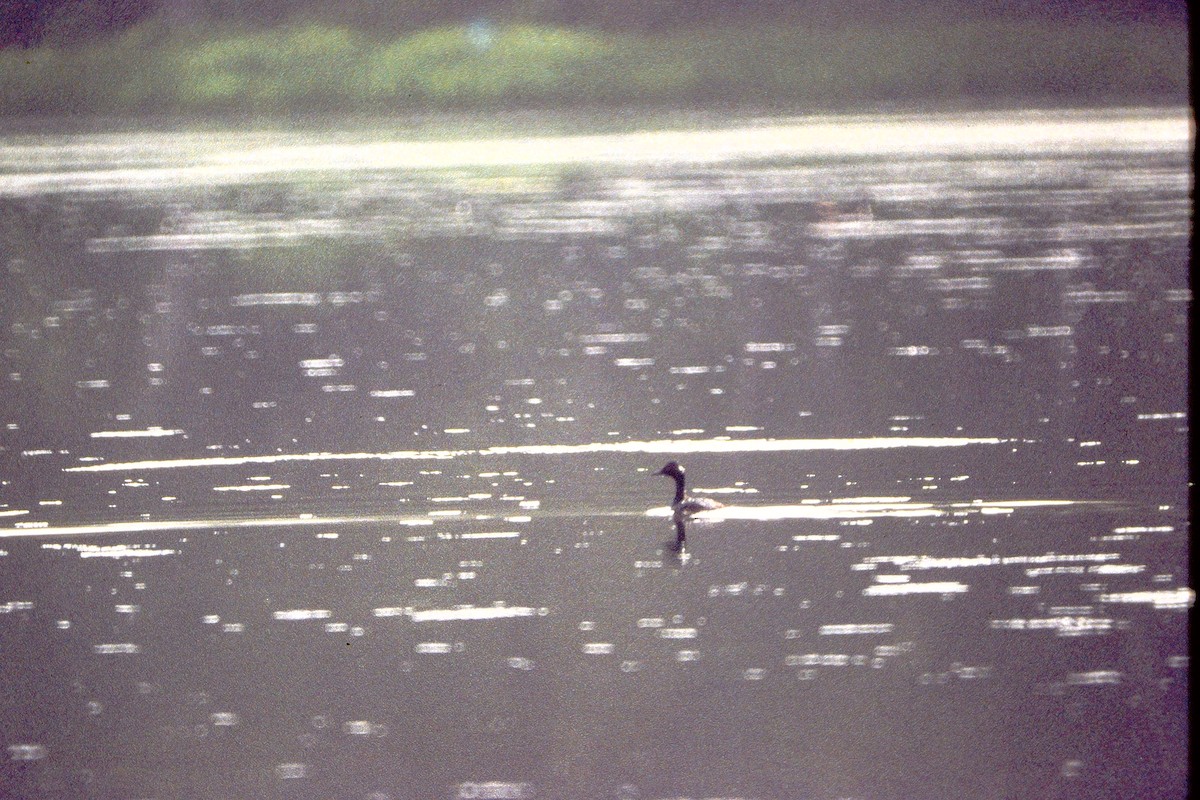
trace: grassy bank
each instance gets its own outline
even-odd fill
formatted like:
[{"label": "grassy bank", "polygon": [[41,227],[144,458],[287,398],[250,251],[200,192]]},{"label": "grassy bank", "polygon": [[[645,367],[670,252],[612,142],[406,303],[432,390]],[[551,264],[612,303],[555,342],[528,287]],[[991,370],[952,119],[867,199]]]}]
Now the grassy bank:
[{"label": "grassy bank", "polygon": [[1035,21],[993,20],[958,24],[942,21],[830,30],[786,26],[703,29],[652,36],[528,25],[432,28],[395,38],[379,38],[359,30],[310,24],[259,31],[178,31],[150,22],[103,41],[79,47],[0,50],[0,115],[38,115],[138,113],[223,114],[331,111],[381,113],[397,111],[634,104],[684,106],[723,104],[840,108],[886,103],[931,105],[998,102],[1055,104],[1188,103],[1188,45],[1185,31],[1176,27],[1094,21],[1051,26]]}]

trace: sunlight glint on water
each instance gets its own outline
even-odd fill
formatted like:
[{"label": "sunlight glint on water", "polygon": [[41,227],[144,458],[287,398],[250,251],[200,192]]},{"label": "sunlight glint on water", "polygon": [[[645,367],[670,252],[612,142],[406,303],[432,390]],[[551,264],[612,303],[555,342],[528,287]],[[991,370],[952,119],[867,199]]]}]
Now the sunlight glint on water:
[{"label": "sunlight glint on water", "polygon": [[[532,127],[486,141],[431,141],[418,129],[0,137],[0,540],[0,648],[8,655],[0,718],[0,792],[44,796],[287,795],[405,800],[446,797],[1181,797],[1186,786],[1188,677],[1188,368],[1192,121],[1185,109],[729,120],[710,128],[548,138]],[[674,527],[671,481],[654,473],[669,459],[687,466],[689,493],[726,504]]]}]

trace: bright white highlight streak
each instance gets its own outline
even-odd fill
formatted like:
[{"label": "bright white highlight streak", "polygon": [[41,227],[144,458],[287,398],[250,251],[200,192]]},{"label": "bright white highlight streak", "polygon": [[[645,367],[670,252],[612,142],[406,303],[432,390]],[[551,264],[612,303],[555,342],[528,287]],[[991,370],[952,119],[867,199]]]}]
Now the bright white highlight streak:
[{"label": "bright white highlight streak", "polygon": [[36,529],[20,528],[0,529],[0,538],[48,537],[141,533],[147,532],[226,529],[240,529],[266,527],[329,526],[351,524],[367,524],[389,522],[403,525],[430,524],[429,522],[392,516],[324,517],[296,517],[229,519],[179,520],[156,520],[41,527]]},{"label": "bright white highlight streak", "polygon": [[185,433],[182,429],[167,429],[157,426],[152,426],[146,429],[142,430],[98,431],[89,433],[91,438],[129,438],[164,437],[178,435]]},{"label": "bright white highlight streak", "polygon": [[111,558],[115,559],[138,558],[177,555],[178,551],[174,549],[150,548],[140,548],[120,545],[111,548],[91,546],[84,548],[80,548],[79,553],[80,558]]},{"label": "bright white highlight streak", "polygon": [[212,487],[213,491],[224,492],[230,492],[277,491],[291,488],[290,484],[255,484],[251,485],[241,485],[219,486]]},{"label": "bright white highlight streak", "polygon": [[249,464],[266,464],[292,462],[306,462],[364,460],[397,460],[401,459],[416,460],[447,459],[466,454],[470,451],[398,451],[387,453],[319,453],[213,457],[129,462],[111,462],[64,468],[68,472],[102,472],[203,467],[237,466]]},{"label": "bright white highlight streak", "polygon": [[[0,195],[25,195],[61,191],[106,191],[142,187],[218,186],[326,173],[351,174],[362,171],[585,164],[706,164],[748,158],[926,155],[1061,153],[1064,149],[1098,149],[1122,152],[1155,152],[1186,147],[1194,134],[1188,112],[1149,113],[1127,109],[1099,119],[1089,113],[951,114],[918,117],[899,115],[879,120],[837,116],[797,118],[775,124],[711,130],[663,130],[587,136],[542,136],[450,141],[372,141],[315,144],[284,134],[251,142],[231,134],[212,133],[200,140],[190,135],[149,134],[123,137],[124,152],[144,155],[151,167],[112,167],[112,150],[100,147],[85,150],[73,136],[54,144],[38,143],[36,164],[52,163],[57,149],[70,167],[0,175]],[[163,152],[181,153],[177,163],[162,165]],[[21,147],[9,146],[8,158],[21,161]]]},{"label": "bright white highlight streak", "polygon": [[1183,610],[1194,606],[1195,596],[1194,590],[1184,587],[1175,589],[1155,591],[1140,591],[1099,594],[1098,601],[1104,603],[1134,603],[1151,604],[1156,609],[1172,609]]},{"label": "bright white highlight streak", "polygon": [[466,607],[451,609],[434,609],[411,612],[410,617],[413,622],[436,622],[470,620],[486,620],[535,616],[536,609],[529,607]]},{"label": "bright white highlight streak", "polygon": [[472,455],[484,456],[503,455],[574,455],[610,452],[658,454],[777,452],[833,450],[867,450],[909,448],[937,448],[1003,444],[1008,440],[995,438],[939,437],[865,437],[846,439],[689,439],[616,442],[600,442],[572,445],[532,445],[498,446],[481,449],[398,451],[374,453],[306,453],[215,457],[100,463],[63,468],[67,472],[100,472],[271,464],[275,463],[365,460],[443,460]]},{"label": "bright white highlight streak", "polygon": [[928,583],[876,584],[867,587],[862,590],[862,594],[866,596],[888,596],[918,594],[946,594],[967,593],[968,585],[957,582],[930,582]]},{"label": "bright white highlight streak", "polygon": [[331,611],[326,609],[295,609],[291,610],[275,611],[272,615],[274,619],[287,621],[321,619],[326,619],[331,617]]},{"label": "bright white highlight streak", "polygon": [[[40,523],[41,527],[0,528],[0,538],[52,537],[141,533],[145,532],[314,526],[328,526],[389,523],[408,527],[434,525],[433,519],[392,515],[341,517],[316,517],[309,513],[291,517],[181,520],[148,520],[56,526]],[[925,503],[881,503],[805,503],[792,505],[746,506],[731,506],[695,514],[694,520],[715,522],[726,519],[742,519],[766,521],[792,519],[839,519],[848,520],[890,516],[905,517],[946,516],[945,506],[939,508]],[[520,537],[517,531],[457,533],[458,539],[510,539]],[[1042,506],[1079,505],[1093,501],[1046,501],[1027,500],[1005,503],[1020,508]],[[1004,563],[1040,563],[1050,560],[1066,560],[1061,556],[1004,558]],[[646,510],[643,515],[653,517],[671,517],[672,511],[668,506]],[[838,539],[837,534],[794,537],[798,541]],[[528,522],[531,518],[527,516],[503,517],[506,522]],[[147,555],[146,551],[133,551],[128,556]],[[1112,554],[1094,560],[1118,557]]]},{"label": "bright white highlight streak", "polygon": [[970,503],[956,503],[951,506],[955,508],[984,508],[1007,509],[1023,507],[1058,506],[1078,505],[1081,501],[1069,500],[1058,500],[1038,499],[1036,500],[1021,500],[989,501],[975,500]]},{"label": "bright white highlight streak", "polygon": [[609,452],[658,454],[685,453],[727,453],[838,450],[863,450],[919,447],[956,447],[977,444],[1002,444],[1005,440],[993,438],[938,437],[867,437],[850,439],[713,439],[695,440],[691,439],[593,443],[580,445],[555,445],[499,446],[479,451],[481,455],[531,454],[536,455],[564,455]]},{"label": "bright white highlight streak", "polygon": [[828,624],[820,626],[819,635],[874,635],[892,633],[895,625],[891,623],[874,623],[872,624]]},{"label": "bright white highlight streak", "polygon": [[93,652],[97,654],[139,654],[141,651],[141,646],[135,643],[104,643],[93,645]]},{"label": "bright white highlight streak", "polygon": [[[927,503],[834,503],[823,504],[806,503],[802,504],[751,506],[730,506],[696,513],[692,518],[701,521],[716,521],[732,519],[767,521],[791,519],[859,519],[871,517],[922,517],[945,516],[948,512]],[[672,516],[673,512],[670,507],[658,507],[645,512],[647,516],[664,517]]]},{"label": "bright white highlight streak", "polygon": [[667,639],[693,639],[698,637],[698,629],[693,627],[681,628],[667,628],[663,627],[657,631],[659,637]]},{"label": "bright white highlight streak", "polygon": [[136,544],[132,545],[126,544],[108,545],[44,543],[40,549],[56,551],[76,551],[81,558],[111,558],[118,559],[152,557],[174,555],[178,553],[176,549],[159,548],[149,545]]}]

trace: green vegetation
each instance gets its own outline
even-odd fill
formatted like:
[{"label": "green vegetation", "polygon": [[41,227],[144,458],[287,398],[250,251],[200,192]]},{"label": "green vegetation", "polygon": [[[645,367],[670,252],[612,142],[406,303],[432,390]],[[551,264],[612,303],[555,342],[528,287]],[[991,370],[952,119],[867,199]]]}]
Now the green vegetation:
[{"label": "green vegetation", "polygon": [[819,29],[792,24],[740,25],[645,33],[526,24],[441,26],[397,36],[377,36],[352,28],[300,22],[262,30],[179,30],[152,19],[113,36],[69,46],[0,50],[0,115],[182,113],[186,114],[344,112],[387,113],[413,110],[624,105],[693,106],[720,104],[815,108],[851,108],[877,105],[958,106],[1028,103],[1055,105],[1188,102],[1188,41],[1185,27],[1155,23],[1084,19],[1050,25],[1043,20],[1003,18],[956,22],[934,18]]}]

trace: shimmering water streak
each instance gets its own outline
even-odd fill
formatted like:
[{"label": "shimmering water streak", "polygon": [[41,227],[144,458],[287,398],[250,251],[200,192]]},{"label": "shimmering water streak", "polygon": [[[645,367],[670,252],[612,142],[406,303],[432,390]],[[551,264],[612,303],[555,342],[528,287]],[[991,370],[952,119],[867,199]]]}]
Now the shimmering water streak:
[{"label": "shimmering water streak", "polygon": [[[433,609],[418,611],[411,611],[408,615],[413,622],[439,622],[450,621],[502,619],[533,616],[539,611],[531,607],[509,607],[505,606],[487,607],[469,607],[446,609]],[[384,616],[377,613],[376,616]],[[375,609],[376,613],[381,610]]]},{"label": "shimmering water streak", "polygon": [[995,438],[942,437],[868,437],[837,439],[737,439],[719,437],[710,439],[679,439],[619,442],[602,442],[577,445],[549,445],[497,446],[477,451],[481,455],[501,455],[518,454],[541,455],[565,455],[612,452],[657,454],[780,452],[791,451],[844,450],[872,450],[876,449],[957,447],[980,444],[997,445],[1010,440]]},{"label": "shimmering water streak", "polygon": [[122,559],[156,557],[177,555],[179,551],[174,549],[166,548],[159,548],[142,544],[122,544],[102,546],[89,544],[71,544],[47,543],[40,546],[45,550],[76,551],[81,558],[103,558]]},{"label": "shimmering water streak", "polygon": [[942,582],[916,583],[886,584],[875,584],[862,589],[863,596],[895,596],[917,594],[958,594],[968,592],[969,586],[955,581],[944,581]]},{"label": "shimmering water streak", "polygon": [[305,453],[228,457],[230,456],[100,463],[64,468],[64,472],[107,472],[116,471],[230,466],[292,462],[307,462],[353,460],[417,460],[448,459],[467,454],[472,451],[396,451],[384,453]]},{"label": "shimmering water streak", "polygon": [[219,486],[212,487],[212,491],[225,492],[250,492],[273,491],[278,491],[291,488],[290,484],[254,484],[252,485],[241,485]]},{"label": "shimmering water streak", "polygon": [[[0,165],[21,164],[23,172],[0,175],[0,196],[62,191],[105,191],[138,187],[208,186],[320,174],[348,174],[362,171],[571,165],[585,163],[679,165],[787,157],[807,157],[996,154],[1030,155],[1082,150],[1131,153],[1179,150],[1194,138],[1192,119],[1186,110],[1161,111],[1127,110],[1118,112],[1042,112],[871,118],[837,117],[798,119],[777,123],[721,129],[649,131],[622,134],[445,141],[370,141],[313,145],[284,133],[255,147],[230,134],[212,133],[199,148],[181,149],[176,144],[188,134],[146,134],[130,142],[128,152],[141,150],[145,157],[125,160],[131,166],[112,169],[111,150],[68,136],[58,147],[42,141],[37,147],[0,141]],[[180,153],[177,162],[164,164],[162,153]]]},{"label": "shimmering water streak", "polygon": [[[862,519],[872,517],[946,516],[949,509],[974,508],[985,514],[989,511],[1009,514],[1020,508],[1084,505],[1105,505],[1103,501],[1055,500],[1016,500],[1012,501],[979,501],[968,504],[939,504],[896,502],[840,502],[758,506],[730,506],[697,514],[694,518],[700,521],[735,519],[767,521],[791,519]],[[196,520],[147,520],[55,526],[0,528],[0,538],[73,536],[267,527],[330,526],[385,523],[407,526],[426,526],[432,523],[428,518],[396,515],[382,515],[343,517],[321,517],[306,514],[298,516],[228,519],[217,518]],[[515,540],[521,535],[516,531],[486,531],[457,533],[454,538],[460,540]],[[670,517],[673,511],[665,506],[650,509],[644,512],[606,511],[601,515],[614,516],[639,513],[652,517]],[[122,557],[141,555],[174,554],[174,551],[147,552],[123,549],[116,552]],[[529,521],[530,517],[505,517],[510,522]],[[597,516],[599,512],[589,512],[589,516]]]},{"label": "shimmering water streak", "polygon": [[271,518],[135,521],[27,528],[0,528],[0,538],[119,534],[164,531],[176,531],[266,527],[322,526],[390,522],[406,525],[426,523],[428,521],[394,516],[326,517],[319,518],[309,515]]},{"label": "shimmering water streak", "polygon": [[734,439],[723,437],[710,439],[673,439],[646,441],[604,442],[570,445],[532,445],[498,446],[478,449],[393,451],[376,453],[304,453],[213,457],[98,463],[63,468],[65,472],[97,472],[231,466],[274,463],[361,460],[442,460],[466,456],[525,455],[569,455],[599,453],[685,454],[692,453],[729,453],[914,448],[934,448],[1001,444],[1010,440],[997,438],[942,437],[871,437],[840,439]]},{"label": "shimmering water streak", "polygon": [[[866,497],[858,502],[838,501],[754,506],[750,505],[734,505],[697,513],[693,518],[699,521],[716,521],[733,519],[767,521],[791,519],[861,519],[875,517],[938,517],[965,510],[974,510],[982,514],[1012,514],[1019,508],[1052,507],[1106,504],[1102,501],[1031,499],[1003,501],[987,501],[977,500],[970,503],[943,503],[913,502],[905,498],[872,501]],[[664,506],[646,510],[646,516],[669,517],[674,513],[670,507]]]},{"label": "shimmering water streak", "polygon": [[327,609],[291,609],[285,610],[274,611],[272,615],[275,620],[288,621],[323,619],[327,619],[332,616],[332,612]]},{"label": "shimmering water streak", "polygon": [[863,634],[870,635],[889,634],[893,632],[895,627],[894,623],[870,623],[868,624],[826,624],[820,626],[819,635],[850,635]]},{"label": "shimmering water streak", "polygon": [[1156,609],[1190,609],[1195,603],[1195,591],[1187,586],[1172,589],[1152,591],[1139,591],[1104,593],[1099,596],[1098,601],[1105,603],[1127,603],[1152,605]]},{"label": "shimmering water streak", "polygon": [[926,555],[905,555],[873,556],[865,559],[863,564],[891,564],[904,571],[944,569],[971,568],[993,566],[1063,564],[1087,562],[1098,563],[1111,562],[1120,559],[1120,553],[1055,553],[1036,555],[984,555],[965,557],[934,557]]},{"label": "shimmering water streak", "polygon": [[157,426],[152,426],[146,429],[139,430],[96,431],[89,434],[91,438],[153,438],[173,436],[183,434],[184,431],[177,429],[167,429]]},{"label": "shimmering water streak", "polygon": [[48,755],[48,750],[44,745],[36,743],[22,743],[9,745],[7,748],[10,760],[15,761],[35,761],[43,759]]}]

